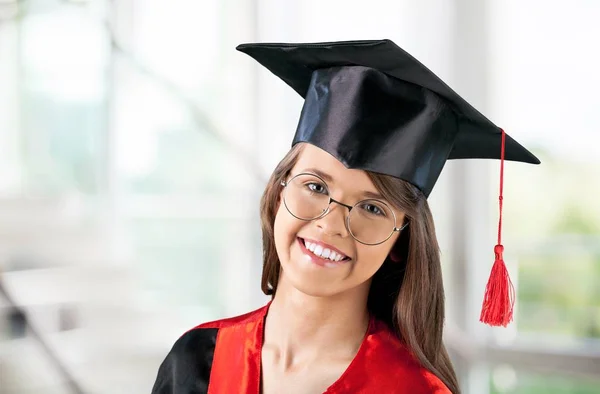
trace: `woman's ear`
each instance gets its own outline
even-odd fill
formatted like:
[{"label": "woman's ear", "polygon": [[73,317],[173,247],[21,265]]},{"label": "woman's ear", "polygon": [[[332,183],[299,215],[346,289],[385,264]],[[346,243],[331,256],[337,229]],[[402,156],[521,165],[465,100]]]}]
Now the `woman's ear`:
[{"label": "woman's ear", "polygon": [[283,193],[283,189],[281,186],[277,196],[275,204],[275,212],[278,212],[281,204],[282,203]]},{"label": "woman's ear", "polygon": [[285,188],[285,186],[283,184],[283,179],[282,177],[282,181],[279,182],[276,187],[277,187],[277,196],[275,204],[275,212],[278,212],[279,209],[283,199],[283,195]]}]

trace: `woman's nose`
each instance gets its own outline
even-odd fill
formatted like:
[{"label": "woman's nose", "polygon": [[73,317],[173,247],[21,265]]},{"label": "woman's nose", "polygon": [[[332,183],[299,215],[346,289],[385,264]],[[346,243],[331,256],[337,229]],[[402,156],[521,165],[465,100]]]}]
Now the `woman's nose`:
[{"label": "woman's nose", "polygon": [[347,237],[349,233],[346,226],[346,220],[348,213],[348,209],[344,206],[332,201],[326,214],[322,217],[316,220],[316,225],[326,234],[330,236],[336,236]]}]

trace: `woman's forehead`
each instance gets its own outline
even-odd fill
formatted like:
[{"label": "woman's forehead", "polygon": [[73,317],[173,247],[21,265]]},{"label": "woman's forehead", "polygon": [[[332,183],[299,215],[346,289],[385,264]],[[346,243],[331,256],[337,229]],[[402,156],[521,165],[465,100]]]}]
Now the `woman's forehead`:
[{"label": "woman's forehead", "polygon": [[311,144],[304,143],[295,166],[292,171],[293,175],[309,170],[312,172],[319,172],[332,178],[330,179],[324,179],[329,183],[334,184],[340,187],[348,187],[364,191],[378,192],[373,183],[365,171],[356,169],[349,169],[336,158],[324,150]]}]

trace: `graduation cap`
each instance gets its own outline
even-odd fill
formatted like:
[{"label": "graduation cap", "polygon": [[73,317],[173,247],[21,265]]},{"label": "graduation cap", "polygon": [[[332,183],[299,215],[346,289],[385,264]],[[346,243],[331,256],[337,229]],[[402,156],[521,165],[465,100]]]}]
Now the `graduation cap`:
[{"label": "graduation cap", "polygon": [[[428,198],[447,160],[476,158],[501,160],[500,211],[502,207],[502,181],[504,160],[540,164],[536,157],[478,111],[425,66],[390,40],[366,40],[300,44],[266,43],[242,44],[236,49],[249,55],[285,82],[305,99],[298,126],[292,144],[303,142],[312,144],[328,152],[349,168],[365,170],[400,178],[413,184]],[[496,259],[487,288],[480,320],[491,325],[507,325],[512,319],[514,300],[514,290],[503,261],[500,235],[501,221],[500,217],[498,244],[495,249]]]}]

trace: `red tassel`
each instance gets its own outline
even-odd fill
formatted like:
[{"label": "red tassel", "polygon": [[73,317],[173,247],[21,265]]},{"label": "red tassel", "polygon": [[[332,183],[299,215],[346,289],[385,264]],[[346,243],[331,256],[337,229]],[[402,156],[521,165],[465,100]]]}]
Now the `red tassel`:
[{"label": "red tassel", "polygon": [[501,241],[502,217],[503,191],[504,160],[505,150],[505,133],[502,129],[500,177],[499,208],[498,242],[494,249],[495,255],[495,259],[486,288],[480,317],[480,321],[491,326],[506,326],[512,321],[515,298],[515,291],[507,269],[503,259],[503,252],[504,248]]},{"label": "red tassel", "polygon": [[495,246],[495,253],[496,257],[486,288],[480,319],[481,322],[494,326],[506,326],[512,321],[515,297],[515,290],[503,259],[503,246],[499,244]]}]

